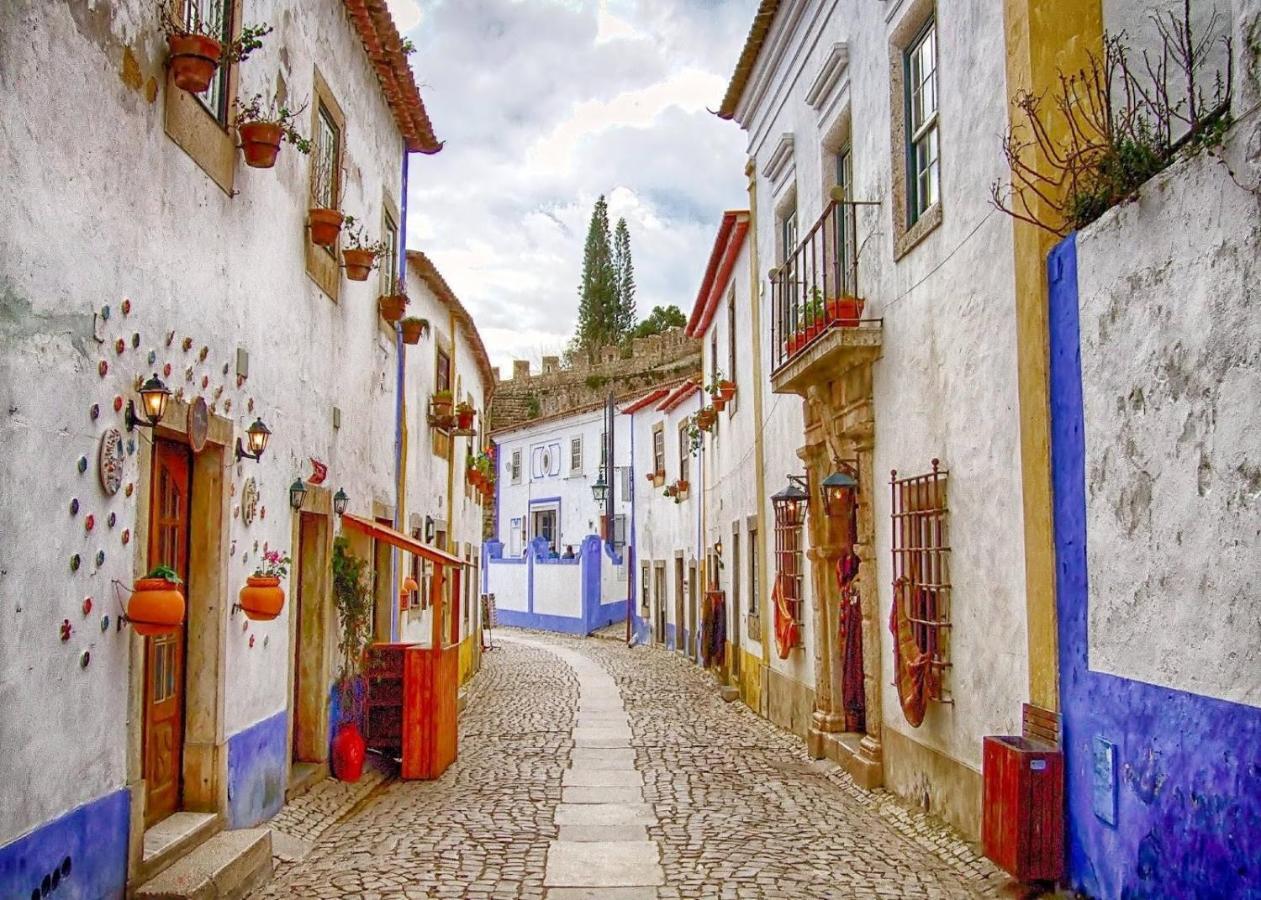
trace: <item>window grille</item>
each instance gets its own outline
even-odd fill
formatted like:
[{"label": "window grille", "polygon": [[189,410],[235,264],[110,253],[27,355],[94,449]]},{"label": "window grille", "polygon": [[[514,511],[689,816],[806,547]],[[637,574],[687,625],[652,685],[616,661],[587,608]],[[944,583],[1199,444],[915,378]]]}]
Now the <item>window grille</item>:
[{"label": "window grille", "polygon": [[571,473],[580,473],[583,469],[583,448],[581,436],[571,438],[570,453],[570,469]]},{"label": "window grille", "polygon": [[687,431],[688,421],[684,421],[679,424],[677,433],[679,456],[679,479],[690,482],[690,442]]},{"label": "window grille", "polygon": [[802,528],[804,519],[804,504],[796,504],[793,511],[786,515],[777,515],[775,529],[775,551],[776,573],[779,600],[788,616],[799,626],[793,630],[792,646],[802,646],[802,600],[803,578]]},{"label": "window grille", "polygon": [[939,460],[933,458],[931,473],[900,479],[895,469],[891,474],[894,601],[899,605],[898,614],[910,623],[915,643],[927,666],[924,679],[925,693],[928,699],[947,703],[951,702],[947,673],[950,667],[951,591],[949,569],[949,540],[947,494],[947,472],[940,469]]},{"label": "window grille", "polygon": [[758,532],[756,528],[750,527],[748,531],[748,565],[749,615],[757,615],[759,611],[759,583],[758,560]]},{"label": "window grille", "polygon": [[313,192],[315,204],[320,207],[336,209],[339,201],[338,190],[339,185],[341,141],[340,130],[332,115],[322,103],[318,106],[317,131],[315,138],[315,177]]},{"label": "window grille", "polygon": [[398,277],[398,228],[391,216],[387,212],[383,217],[384,226],[382,240],[385,246],[385,251],[379,262],[379,273],[381,294],[394,295]]},{"label": "window grille", "polygon": [[520,449],[514,449],[511,456],[511,467],[510,471],[512,483],[520,483],[521,479],[522,459],[522,454]]}]

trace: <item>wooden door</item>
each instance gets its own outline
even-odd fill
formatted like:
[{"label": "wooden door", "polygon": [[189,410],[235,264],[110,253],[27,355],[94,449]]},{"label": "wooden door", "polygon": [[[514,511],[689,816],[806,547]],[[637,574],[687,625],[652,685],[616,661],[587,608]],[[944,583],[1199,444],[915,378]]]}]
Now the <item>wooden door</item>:
[{"label": "wooden door", "polygon": [[[146,783],[145,827],[164,818],[179,808],[181,797],[185,672],[185,632],[182,628],[174,633],[146,638],[146,656],[144,718],[144,775]],[[175,570],[183,581],[187,599],[191,471],[189,451],[185,445],[155,440],[151,486],[148,558],[149,569],[165,564]]]},{"label": "wooden door", "polygon": [[686,627],[684,617],[684,562],[682,558],[675,557],[675,580],[674,589],[675,603],[674,612],[676,624],[676,631],[675,650],[687,654],[690,640]]}]

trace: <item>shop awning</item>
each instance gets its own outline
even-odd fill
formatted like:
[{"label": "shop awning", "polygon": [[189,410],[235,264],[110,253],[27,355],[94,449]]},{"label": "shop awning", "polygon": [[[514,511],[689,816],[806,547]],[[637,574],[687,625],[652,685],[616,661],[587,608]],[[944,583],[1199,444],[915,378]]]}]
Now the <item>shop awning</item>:
[{"label": "shop awning", "polygon": [[347,526],[410,553],[432,561],[439,565],[457,567],[463,566],[464,562],[459,558],[433,548],[388,526],[347,513],[341,517],[343,525]]}]

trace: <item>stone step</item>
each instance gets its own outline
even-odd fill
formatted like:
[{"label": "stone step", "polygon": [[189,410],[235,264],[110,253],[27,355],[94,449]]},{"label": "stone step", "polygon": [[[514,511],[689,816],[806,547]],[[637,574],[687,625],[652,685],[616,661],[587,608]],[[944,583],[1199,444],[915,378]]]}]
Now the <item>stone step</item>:
[{"label": "stone step", "polygon": [[144,834],[142,846],[142,856],[136,871],[131,874],[135,884],[143,883],[155,877],[200,845],[211,838],[222,829],[222,819],[214,813],[178,811],[149,827]]},{"label": "stone step", "polygon": [[271,829],[259,828],[221,832],[138,889],[132,896],[146,900],[238,900],[268,881],[273,872]]}]

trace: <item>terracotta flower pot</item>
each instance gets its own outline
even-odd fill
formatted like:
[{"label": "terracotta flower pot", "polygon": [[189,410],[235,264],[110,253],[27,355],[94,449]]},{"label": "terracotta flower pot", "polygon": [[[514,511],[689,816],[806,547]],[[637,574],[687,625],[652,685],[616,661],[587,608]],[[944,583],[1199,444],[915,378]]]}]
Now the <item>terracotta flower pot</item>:
[{"label": "terracotta flower pot", "polygon": [[356,782],[361,778],[366,752],[366,743],[356,724],[352,723],[341,723],[332,742],[332,766],[335,777],[346,782]]},{"label": "terracotta flower pot", "polygon": [[719,384],[719,395],[724,402],[730,401],[734,395],[736,390],[736,384],[729,380],[722,380]]},{"label": "terracotta flower pot", "polygon": [[472,428],[474,413],[473,408],[458,408],[456,413],[457,417],[457,428],[466,431]]},{"label": "terracotta flower pot", "polygon": [[246,587],[241,589],[238,602],[242,610],[249,619],[259,621],[269,621],[275,619],[283,609],[285,596],[278,577],[248,576]]},{"label": "terracotta flower pot", "polygon": [[435,396],[431,398],[431,410],[434,416],[440,419],[445,420],[451,416],[452,401],[450,397],[441,397]]},{"label": "terracotta flower pot", "polygon": [[201,34],[174,34],[167,37],[170,52],[169,65],[173,80],[178,88],[194,94],[203,93],[209,88],[221,60],[222,46],[219,41]]},{"label": "terracotta flower pot", "polygon": [[351,280],[362,282],[367,280],[371,271],[375,258],[374,254],[368,250],[351,248],[343,250],[342,255],[347,277]]},{"label": "terracotta flower pot", "polygon": [[676,482],[677,493],[682,494],[688,492],[690,487],[690,481],[681,479]]},{"label": "terracotta flower pot", "polygon": [[726,399],[719,394],[712,397],[712,401],[713,407],[716,411],[720,412],[724,410],[726,405]]},{"label": "terracotta flower pot", "polygon": [[407,303],[407,298],[401,294],[380,296],[378,303],[380,314],[384,320],[392,324],[402,319]]},{"label": "terracotta flower pot", "polygon": [[865,303],[863,299],[850,296],[836,298],[828,301],[827,308],[828,319],[839,322],[842,327],[856,327],[860,321]]},{"label": "terracotta flower pot", "polygon": [[178,631],[185,619],[186,605],[184,597],[178,585],[163,578],[144,578],[136,581],[127,608],[127,617],[136,633],[147,636],[161,635]]},{"label": "terracotta flower pot", "polygon": [[344,216],[341,212],[335,209],[323,208],[310,208],[308,216],[311,241],[319,246],[331,246],[336,243],[341,227]]},{"label": "terracotta flower pot", "polygon": [[414,345],[419,343],[424,331],[424,322],[420,320],[402,320],[401,325],[402,337],[405,344]]},{"label": "terracotta flower pot", "polygon": [[270,168],[274,166],[280,147],[282,136],[281,128],[278,124],[263,122],[248,122],[238,126],[238,132],[242,142],[242,149],[247,165],[257,168]]},{"label": "terracotta flower pot", "polygon": [[656,474],[653,472],[644,473],[648,482],[654,482],[656,478]]}]

